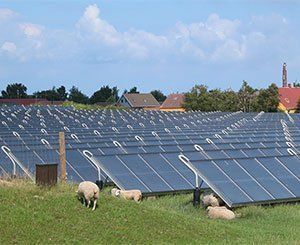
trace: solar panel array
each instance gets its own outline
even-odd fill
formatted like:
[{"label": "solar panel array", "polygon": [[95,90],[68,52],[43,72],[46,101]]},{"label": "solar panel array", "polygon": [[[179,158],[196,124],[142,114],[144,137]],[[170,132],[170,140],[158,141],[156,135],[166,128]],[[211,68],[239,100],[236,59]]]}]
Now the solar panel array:
[{"label": "solar panel array", "polygon": [[190,191],[195,188],[195,173],[204,181],[201,188],[210,188],[215,192],[230,206],[237,206],[255,203],[269,203],[296,200],[300,200],[300,160],[298,155],[300,148],[300,116],[280,113],[204,112],[170,112],[135,110],[76,110],[72,108],[54,107],[36,107],[13,106],[0,108],[0,147],[0,175],[10,174],[15,171],[21,175],[34,176],[35,164],[52,163],[59,163],[58,133],[64,130],[66,137],[67,167],[68,181],[74,181],[106,179],[113,182],[121,189],[140,189],[144,195],[162,193]]}]

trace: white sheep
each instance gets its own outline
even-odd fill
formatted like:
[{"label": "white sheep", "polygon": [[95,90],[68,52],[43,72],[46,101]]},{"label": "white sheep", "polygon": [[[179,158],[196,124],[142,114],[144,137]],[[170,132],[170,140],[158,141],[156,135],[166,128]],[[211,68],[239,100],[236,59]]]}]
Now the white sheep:
[{"label": "white sheep", "polygon": [[77,192],[78,198],[82,200],[84,206],[86,204],[87,208],[88,206],[89,208],[91,201],[92,198],[94,202],[93,207],[93,211],[95,210],[97,201],[99,198],[99,193],[100,191],[98,186],[94,183],[90,181],[84,181],[79,184]]},{"label": "white sheep", "polygon": [[211,193],[211,194],[203,196],[202,201],[203,206],[205,207],[210,206],[214,207],[223,206],[225,204],[221,198],[214,193]]},{"label": "white sheep", "polygon": [[141,200],[142,196],[142,194],[140,190],[120,190],[116,188],[113,188],[111,191],[112,196],[119,197],[123,198],[127,200],[134,200],[135,202],[139,202]]},{"label": "white sheep", "polygon": [[215,196],[214,195],[212,192],[211,194],[203,196],[202,201],[204,207],[210,206],[215,207],[221,206],[220,205],[218,198]]},{"label": "white sheep", "polygon": [[221,207],[213,207],[209,206],[206,210],[209,218],[216,219],[222,219],[231,220],[235,218],[236,216],[234,212],[230,210],[223,206]]}]

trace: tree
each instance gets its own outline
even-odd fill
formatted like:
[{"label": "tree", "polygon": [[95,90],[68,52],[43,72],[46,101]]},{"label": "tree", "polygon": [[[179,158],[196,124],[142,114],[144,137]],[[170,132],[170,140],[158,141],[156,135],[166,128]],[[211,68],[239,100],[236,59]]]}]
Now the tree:
[{"label": "tree", "polygon": [[300,83],[296,80],[293,84],[294,87],[300,87]]},{"label": "tree", "polygon": [[239,101],[240,108],[245,112],[249,112],[253,110],[253,106],[255,102],[254,100],[256,95],[255,92],[258,91],[252,88],[252,87],[248,85],[247,81],[244,80],[242,86],[239,91],[238,93]]},{"label": "tree", "polygon": [[46,99],[50,101],[64,101],[67,99],[68,95],[64,86],[62,86],[56,89],[54,86],[52,89],[42,91],[38,91],[33,94],[36,98],[41,98]]},{"label": "tree", "polygon": [[118,90],[117,86],[116,86],[112,88],[112,96],[114,99],[113,103],[114,102],[117,102],[119,99],[119,88]]},{"label": "tree", "polygon": [[277,110],[279,103],[279,98],[278,87],[276,86],[277,85],[273,83],[266,89],[262,89],[258,91],[258,94],[255,100],[254,108],[252,108],[256,111],[275,112],[277,112]]},{"label": "tree", "polygon": [[21,83],[15,83],[7,85],[6,90],[1,91],[3,99],[4,98],[24,98],[28,97],[27,92],[27,87]]},{"label": "tree", "polygon": [[134,86],[134,87],[130,89],[128,93],[139,93],[136,86]]},{"label": "tree", "polygon": [[110,88],[107,84],[107,86],[103,86],[91,96],[90,101],[90,103],[95,104],[93,103],[102,102],[116,102],[118,98],[118,91],[117,87]]},{"label": "tree", "polygon": [[232,90],[225,90],[222,94],[221,99],[218,110],[223,111],[232,111],[230,112],[238,111],[239,109],[239,101],[238,94]]},{"label": "tree", "polygon": [[68,99],[71,101],[78,103],[87,104],[89,100],[88,96],[82,93],[77,87],[73,86],[69,91],[69,95]]},{"label": "tree", "polygon": [[67,100],[68,96],[68,92],[67,94],[66,89],[64,86],[62,86],[60,87],[56,90],[58,94],[60,102],[61,101],[63,101]]},{"label": "tree", "polygon": [[268,106],[267,111],[270,112],[276,112],[278,111],[279,101],[280,103],[278,88],[276,84],[272,83],[268,88],[267,90],[268,96]]},{"label": "tree", "polygon": [[164,102],[167,97],[159,90],[154,90],[150,92],[155,98],[158,102]]},{"label": "tree", "polygon": [[52,89],[40,91],[35,92],[34,95],[36,98],[40,98],[49,100],[50,101],[55,101],[59,100],[59,96],[54,86]]},{"label": "tree", "polygon": [[212,99],[209,94],[207,90],[207,87],[203,85],[195,85],[191,90],[191,91],[185,94],[185,101],[183,105],[183,107],[187,110],[192,110],[211,111],[212,109]]}]

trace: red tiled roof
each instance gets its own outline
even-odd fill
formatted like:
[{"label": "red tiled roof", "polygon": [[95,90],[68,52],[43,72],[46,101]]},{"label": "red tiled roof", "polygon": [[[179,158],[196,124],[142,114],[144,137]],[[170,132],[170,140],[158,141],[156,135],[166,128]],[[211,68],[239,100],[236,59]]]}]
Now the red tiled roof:
[{"label": "red tiled roof", "polygon": [[166,109],[181,108],[185,98],[185,95],[183,94],[170,94],[166,99],[161,106],[162,109]]},{"label": "red tiled roof", "polygon": [[35,104],[46,105],[60,105],[65,101],[48,101],[47,99],[37,98],[24,98],[22,99],[0,99],[0,104],[6,104],[23,105],[31,105]]},{"label": "red tiled roof", "polygon": [[294,109],[296,109],[298,101],[300,98],[300,88],[298,87],[293,88],[287,87],[283,87],[279,88],[279,93],[280,103],[282,103],[287,110]]},{"label": "red tiled roof", "polygon": [[26,105],[34,104],[47,101],[46,99],[27,98],[23,99],[0,99],[0,103],[9,104]]}]

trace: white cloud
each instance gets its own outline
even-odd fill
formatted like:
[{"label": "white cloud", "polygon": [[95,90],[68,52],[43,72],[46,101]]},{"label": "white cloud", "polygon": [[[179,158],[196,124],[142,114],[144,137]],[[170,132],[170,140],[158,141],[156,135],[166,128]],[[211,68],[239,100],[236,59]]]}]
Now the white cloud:
[{"label": "white cloud", "polygon": [[239,42],[239,35],[238,30],[241,25],[241,22],[237,20],[222,19],[216,14],[210,14],[205,22],[186,24],[178,22],[172,32],[171,37],[173,36],[175,40],[175,46],[180,48],[181,54],[193,57],[198,57],[199,60],[214,61],[224,61],[240,59],[243,57]]},{"label": "white cloud", "polygon": [[81,17],[76,25],[80,38],[84,40],[99,42],[109,47],[119,49],[114,51],[116,51],[123,55],[135,58],[141,59],[145,59],[149,57],[151,48],[159,48],[166,47],[168,42],[167,38],[163,36],[159,36],[149,32],[132,29],[125,32],[119,32],[115,27],[104,20],[100,16],[100,10],[96,4],[87,7],[84,12],[83,16]]},{"label": "white cloud", "polygon": [[22,31],[26,36],[26,37],[31,38],[39,37],[42,33],[43,28],[42,26],[30,23],[21,23],[19,26]]},{"label": "white cloud", "polygon": [[205,23],[206,28],[214,33],[222,40],[229,38],[235,35],[237,30],[240,25],[240,21],[236,20],[221,19],[217,14],[211,14],[208,18],[206,24]]},{"label": "white cloud", "polygon": [[8,20],[12,18],[16,15],[16,13],[9,9],[5,8],[0,8],[0,23]]},{"label": "white cloud", "polygon": [[189,24],[184,24],[179,22],[175,25],[175,29],[173,31],[176,36],[183,38],[189,39],[193,39],[201,42],[202,43],[206,43],[210,42],[215,41],[225,40],[234,36],[237,32],[237,30],[241,23],[237,20],[222,19],[216,14],[211,14],[205,22],[201,22]]},{"label": "white cloud", "polygon": [[[2,51],[16,53],[13,57],[23,61],[34,60],[60,60],[65,59],[89,62],[113,61],[118,62],[137,60],[171,61],[176,60],[211,63],[236,62],[262,59],[267,60],[276,52],[283,57],[288,55],[286,47],[288,45],[292,47],[296,46],[297,33],[293,33],[290,20],[278,14],[255,16],[245,22],[235,19],[223,18],[217,14],[213,13],[203,20],[198,22],[190,23],[177,22],[171,29],[160,35],[150,32],[133,28],[124,31],[120,31],[101,16],[101,12],[98,5],[94,4],[86,7],[75,25],[75,29],[70,31],[47,29],[40,25],[16,19],[9,21],[4,25],[0,25],[0,43],[10,40],[7,44],[0,46]],[[0,20],[10,20],[16,13],[8,9],[0,9]]]},{"label": "white cloud", "polygon": [[1,45],[1,50],[5,51],[9,53],[15,53],[17,49],[16,45],[12,42],[4,42],[2,46]]},{"label": "white cloud", "polygon": [[216,50],[212,53],[211,58],[214,61],[223,61],[223,62],[239,60],[243,59],[245,56],[245,46],[241,43],[238,42],[234,40],[228,40],[220,46],[216,48]]},{"label": "white cloud", "polygon": [[86,35],[91,38],[95,38],[108,45],[112,45],[112,46],[120,44],[120,39],[119,34],[115,28],[104,20],[101,19],[99,15],[100,15],[100,11],[96,4],[87,7],[83,15],[78,22],[76,26],[80,30],[82,35]]}]

